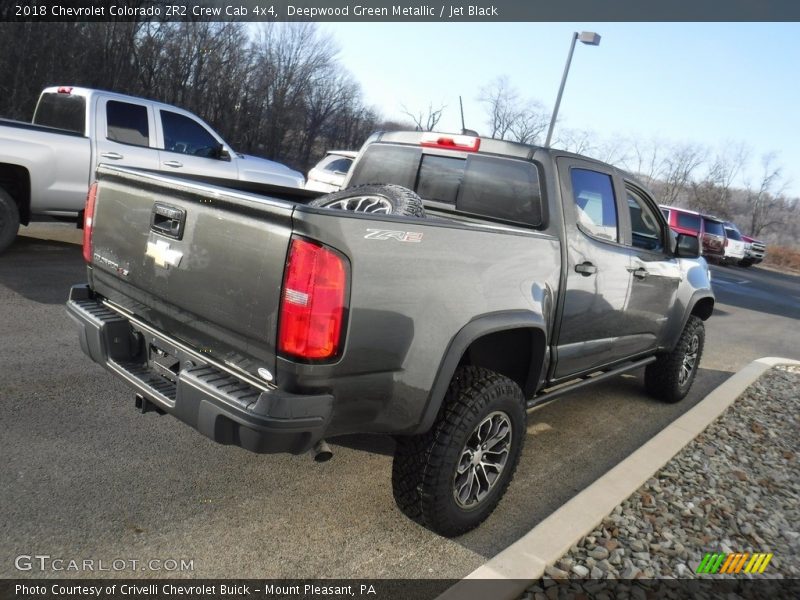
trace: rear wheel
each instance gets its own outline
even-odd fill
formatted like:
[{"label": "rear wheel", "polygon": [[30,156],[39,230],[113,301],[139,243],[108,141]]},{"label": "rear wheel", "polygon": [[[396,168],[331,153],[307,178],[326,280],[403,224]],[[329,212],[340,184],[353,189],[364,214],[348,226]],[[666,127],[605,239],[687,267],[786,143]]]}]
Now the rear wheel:
[{"label": "rear wheel", "polygon": [[699,317],[691,315],[676,346],[671,352],[660,355],[655,362],[646,367],[645,376],[645,382],[646,388],[650,394],[665,402],[672,403],[678,402],[686,396],[696,376],[703,350],[705,337],[704,324]]},{"label": "rear wheel", "polygon": [[456,536],[471,530],[488,517],[500,501],[513,477],[524,442],[527,418],[523,393],[517,384],[506,377],[486,369],[474,367],[461,367],[457,371],[449,387],[440,415],[431,430],[422,436],[399,438],[394,459],[392,478],[394,496],[399,508],[410,518],[444,536]]},{"label": "rear wheel", "polygon": [[20,224],[20,220],[19,211],[16,203],[6,191],[0,188],[0,252],[4,251],[6,248],[12,244],[18,232]]},{"label": "rear wheel", "polygon": [[310,202],[308,206],[378,214],[387,214],[411,216],[423,218],[425,213],[422,201],[416,193],[402,186],[391,184],[366,184],[325,195]]}]

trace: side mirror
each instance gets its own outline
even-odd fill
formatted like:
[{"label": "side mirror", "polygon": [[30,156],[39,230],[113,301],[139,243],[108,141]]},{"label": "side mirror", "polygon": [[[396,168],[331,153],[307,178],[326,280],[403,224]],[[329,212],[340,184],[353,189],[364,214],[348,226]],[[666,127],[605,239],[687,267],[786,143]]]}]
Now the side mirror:
[{"label": "side mirror", "polygon": [[680,258],[698,258],[700,255],[700,246],[698,237],[692,235],[682,234],[678,234],[677,239],[677,246],[675,255]]},{"label": "side mirror", "polygon": [[678,242],[678,234],[670,228],[668,229],[669,235],[669,245],[671,255],[676,255]]},{"label": "side mirror", "polygon": [[218,144],[217,148],[216,157],[220,160],[227,161],[231,161],[231,157],[229,153],[222,144]]}]

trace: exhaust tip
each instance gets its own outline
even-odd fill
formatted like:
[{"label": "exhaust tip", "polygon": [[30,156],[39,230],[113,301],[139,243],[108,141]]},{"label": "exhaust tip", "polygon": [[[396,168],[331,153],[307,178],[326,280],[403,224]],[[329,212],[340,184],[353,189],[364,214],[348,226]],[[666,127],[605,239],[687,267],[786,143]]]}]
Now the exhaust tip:
[{"label": "exhaust tip", "polygon": [[321,463],[326,462],[332,458],[333,454],[332,450],[324,440],[319,440],[315,445],[313,449],[313,458],[315,462]]}]

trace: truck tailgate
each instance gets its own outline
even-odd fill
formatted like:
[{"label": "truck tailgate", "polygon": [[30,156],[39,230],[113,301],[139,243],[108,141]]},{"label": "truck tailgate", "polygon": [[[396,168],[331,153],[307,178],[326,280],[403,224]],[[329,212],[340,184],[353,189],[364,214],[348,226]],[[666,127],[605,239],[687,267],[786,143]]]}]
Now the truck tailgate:
[{"label": "truck tailgate", "polygon": [[92,283],[96,292],[150,325],[165,331],[211,357],[254,375],[261,366],[274,373],[277,318],[285,260],[291,234],[293,205],[169,177],[114,167],[101,167],[98,171],[98,191],[95,205],[92,259]]}]

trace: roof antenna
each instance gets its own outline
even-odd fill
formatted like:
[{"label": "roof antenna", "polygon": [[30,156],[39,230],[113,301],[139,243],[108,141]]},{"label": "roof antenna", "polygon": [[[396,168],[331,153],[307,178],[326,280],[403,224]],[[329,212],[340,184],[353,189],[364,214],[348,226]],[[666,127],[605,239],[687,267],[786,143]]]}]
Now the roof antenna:
[{"label": "roof antenna", "polygon": [[470,135],[478,137],[480,135],[475,131],[470,129],[466,129],[465,126],[464,112],[462,98],[459,94],[459,99],[461,118],[461,122],[462,126],[461,133],[463,135]]}]

